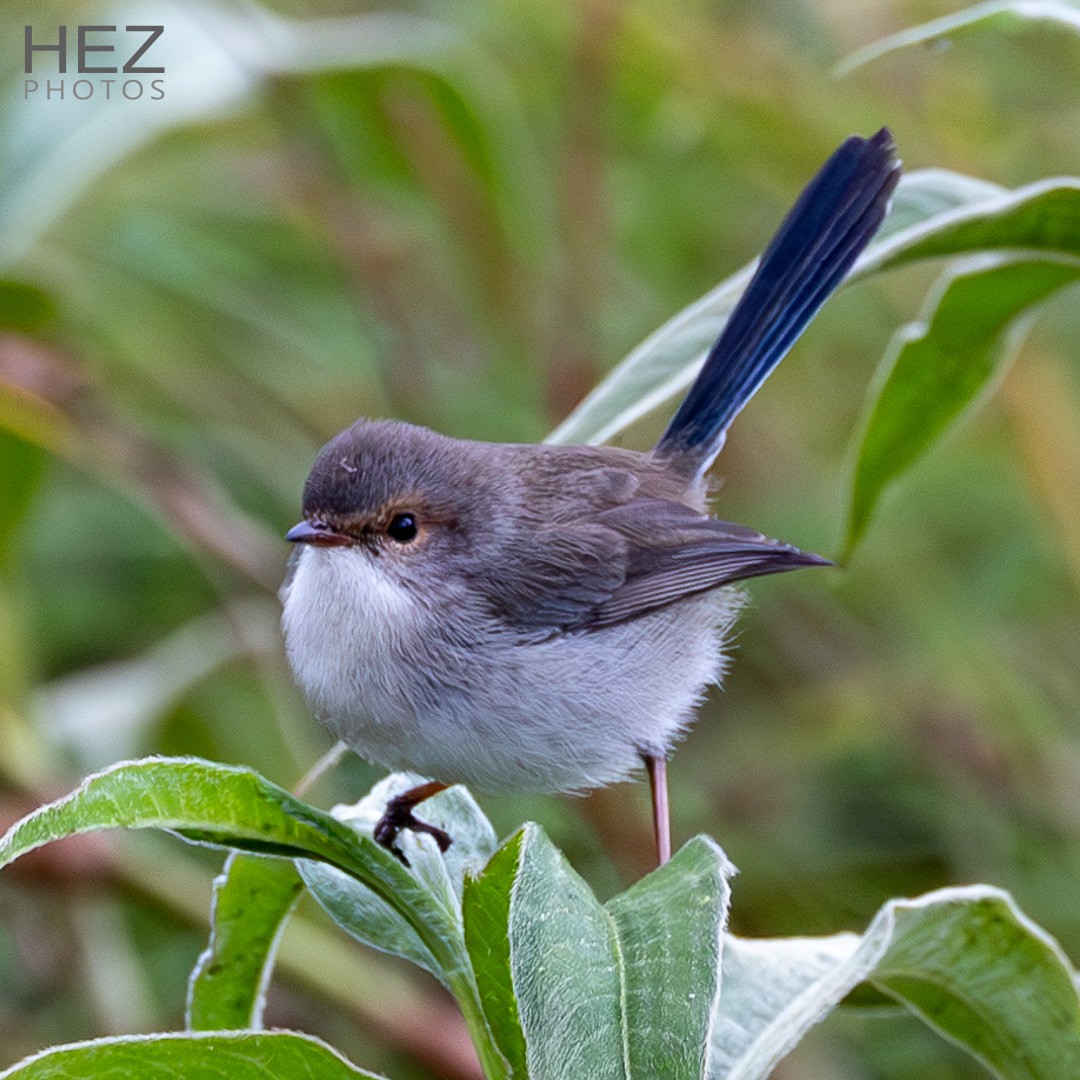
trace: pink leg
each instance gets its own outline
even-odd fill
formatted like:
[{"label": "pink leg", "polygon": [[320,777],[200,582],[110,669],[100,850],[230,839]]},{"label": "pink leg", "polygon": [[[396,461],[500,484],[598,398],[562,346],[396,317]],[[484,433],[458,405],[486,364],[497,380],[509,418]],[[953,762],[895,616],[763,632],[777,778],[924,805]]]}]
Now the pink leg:
[{"label": "pink leg", "polygon": [[670,860],[671,853],[670,818],[665,758],[643,755],[649,776],[651,790],[658,865],[662,866]]}]

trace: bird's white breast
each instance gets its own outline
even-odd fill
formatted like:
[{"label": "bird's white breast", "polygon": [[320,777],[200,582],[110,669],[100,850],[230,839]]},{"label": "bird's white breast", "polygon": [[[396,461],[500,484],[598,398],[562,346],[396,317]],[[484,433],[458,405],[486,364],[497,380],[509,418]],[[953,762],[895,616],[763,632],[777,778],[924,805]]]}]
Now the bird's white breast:
[{"label": "bird's white breast", "polygon": [[293,577],[282,593],[287,653],[300,686],[325,725],[365,758],[390,768],[407,768],[447,782],[463,781],[484,789],[582,790],[625,778],[639,768],[643,752],[663,757],[686,728],[706,685],[719,677],[721,640],[742,602],[737,590],[721,589],[690,598],[674,606],[590,634],[568,633],[529,643],[494,623],[481,633],[469,619],[465,606],[443,598],[441,607],[399,583],[378,558],[358,547],[302,550]]},{"label": "bird's white breast", "polygon": [[323,549],[307,548],[302,551],[292,579],[283,591],[283,627],[288,657],[302,689],[326,722],[363,713],[399,712],[403,704],[397,687],[401,662],[396,656],[401,635],[414,630],[419,614],[410,593],[375,565],[373,557],[362,550],[350,548]]}]

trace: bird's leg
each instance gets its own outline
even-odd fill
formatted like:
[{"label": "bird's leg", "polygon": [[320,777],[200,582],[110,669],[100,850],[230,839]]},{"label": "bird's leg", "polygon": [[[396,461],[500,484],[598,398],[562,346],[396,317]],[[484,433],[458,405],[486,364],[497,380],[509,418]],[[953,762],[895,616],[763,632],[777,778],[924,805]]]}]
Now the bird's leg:
[{"label": "bird's leg", "polygon": [[299,797],[304,797],[310,788],[329,771],[339,763],[348,750],[347,744],[339,740],[306,772],[293,789],[293,794]]},{"label": "bird's leg", "polygon": [[650,782],[658,865],[663,866],[671,858],[670,814],[669,807],[666,766],[666,760],[662,757],[643,754]]},{"label": "bird's leg", "polygon": [[427,834],[433,838],[442,852],[446,852],[451,845],[453,839],[444,830],[416,818],[412,812],[418,804],[446,789],[448,785],[434,780],[417,786],[395,796],[388,801],[383,815],[375,825],[374,838],[377,843],[391,851],[407,865],[407,861],[395,842],[401,830],[408,829],[414,832]]}]

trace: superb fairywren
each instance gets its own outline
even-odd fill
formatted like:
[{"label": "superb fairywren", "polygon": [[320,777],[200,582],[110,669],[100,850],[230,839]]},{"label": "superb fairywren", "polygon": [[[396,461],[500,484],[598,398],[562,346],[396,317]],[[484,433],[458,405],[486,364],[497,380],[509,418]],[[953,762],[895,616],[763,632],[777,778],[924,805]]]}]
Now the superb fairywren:
[{"label": "superb fairywren", "polygon": [[303,519],[286,537],[299,546],[282,593],[287,654],[300,686],[324,725],[362,756],[387,768],[415,770],[433,780],[392,801],[375,835],[390,847],[402,826],[427,831],[446,847],[445,833],[412,817],[412,807],[447,784],[459,781],[485,789],[580,792],[626,778],[645,765],[650,775],[660,862],[670,853],[665,763],[709,686],[722,676],[724,639],[744,600],[732,582],[828,561],[707,514],[705,473],[722,447],[728,426],[839,284],[883,220],[900,172],[891,137],[885,128],[869,140],[852,136],[826,162],[785,218],[671,424],[653,450],[466,442],[397,421],[359,420],[322,448],[303,490]]}]

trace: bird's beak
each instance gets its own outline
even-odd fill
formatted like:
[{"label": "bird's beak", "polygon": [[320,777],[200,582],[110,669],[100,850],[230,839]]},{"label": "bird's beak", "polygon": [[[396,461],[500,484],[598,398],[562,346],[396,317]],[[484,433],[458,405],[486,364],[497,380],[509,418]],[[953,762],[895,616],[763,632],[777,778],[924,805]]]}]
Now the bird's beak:
[{"label": "bird's beak", "polygon": [[305,519],[294,526],[285,534],[285,539],[292,543],[300,543],[323,547],[331,547],[351,545],[355,542],[353,537],[336,531],[327,524],[319,520],[311,521]]}]

